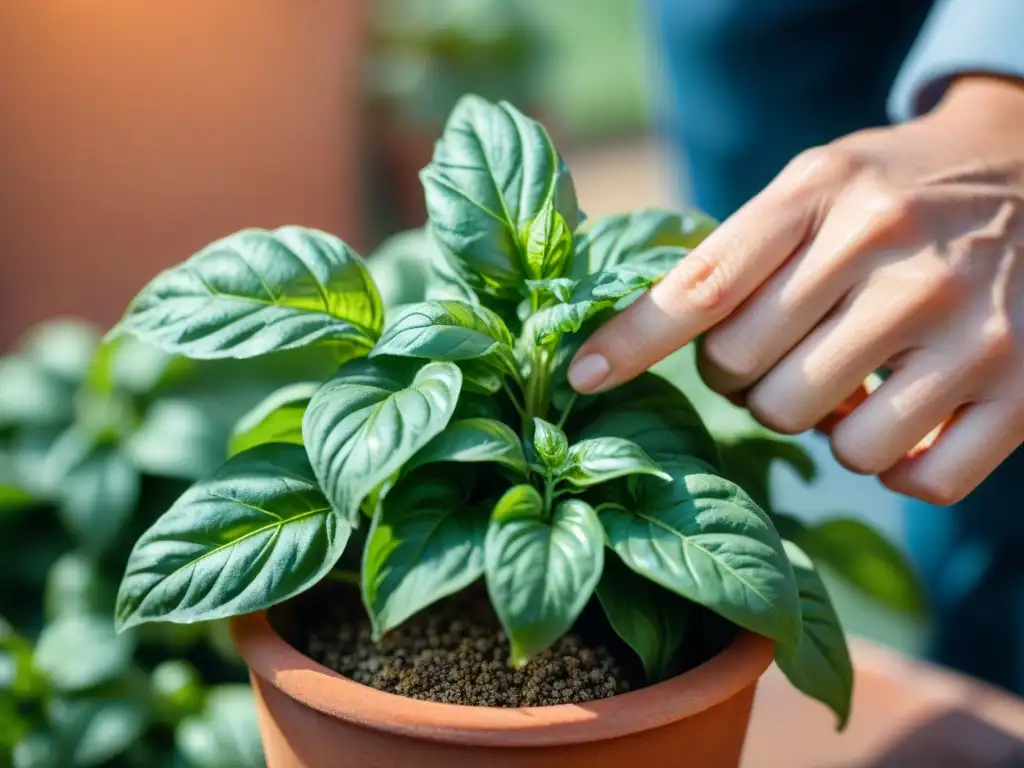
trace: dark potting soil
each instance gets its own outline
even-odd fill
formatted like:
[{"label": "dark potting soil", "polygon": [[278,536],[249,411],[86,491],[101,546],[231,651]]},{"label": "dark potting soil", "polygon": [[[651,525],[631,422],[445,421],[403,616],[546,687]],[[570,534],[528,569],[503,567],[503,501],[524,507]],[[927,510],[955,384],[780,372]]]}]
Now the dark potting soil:
[{"label": "dark potting soil", "polygon": [[620,663],[604,645],[586,643],[578,634],[567,634],[519,670],[508,666],[509,643],[485,598],[448,601],[418,614],[373,643],[368,619],[362,613],[338,607],[348,601],[324,600],[322,594],[318,602],[319,611],[303,611],[275,624],[290,643],[311,658],[353,680],[376,689],[417,699],[456,704],[503,707],[537,706],[584,702],[609,697],[639,685],[628,665]]}]

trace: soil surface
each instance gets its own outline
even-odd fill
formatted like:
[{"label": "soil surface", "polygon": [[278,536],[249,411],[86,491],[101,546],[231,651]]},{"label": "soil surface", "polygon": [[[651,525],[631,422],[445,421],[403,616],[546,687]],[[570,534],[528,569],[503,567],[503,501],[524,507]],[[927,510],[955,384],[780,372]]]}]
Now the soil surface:
[{"label": "soil surface", "polygon": [[604,698],[638,687],[638,683],[604,646],[585,643],[577,634],[566,635],[518,671],[507,664],[510,645],[485,599],[437,606],[413,617],[375,643],[371,639],[369,620],[360,612],[338,610],[325,614],[321,599],[319,615],[308,613],[284,633],[297,648],[318,662],[355,681],[383,691],[422,700],[469,705],[505,707],[537,706],[584,702]]}]

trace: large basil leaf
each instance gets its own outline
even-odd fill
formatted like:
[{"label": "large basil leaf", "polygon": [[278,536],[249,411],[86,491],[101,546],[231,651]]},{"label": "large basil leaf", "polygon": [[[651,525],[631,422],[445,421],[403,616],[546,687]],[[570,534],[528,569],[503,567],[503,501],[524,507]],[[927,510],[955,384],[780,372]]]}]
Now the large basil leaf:
[{"label": "large basil leaf", "polygon": [[117,540],[130,519],[139,499],[141,480],[138,472],[118,446],[107,443],[96,443],[93,437],[76,427],[71,427],[56,443],[47,459],[46,471],[58,495],[58,515],[67,529],[91,554],[105,553]]},{"label": "large basil leaf", "polygon": [[476,289],[484,289],[497,295],[514,296],[526,276],[524,232],[550,200],[570,231],[578,225],[579,213],[571,176],[543,127],[506,103],[494,105],[477,96],[463,96],[453,109],[430,164],[421,173],[429,219],[436,237],[451,255],[461,277]]},{"label": "large basil leaf", "polygon": [[404,307],[389,324],[371,354],[422,358],[441,361],[459,361],[485,358],[495,366],[512,375],[517,375],[517,367],[513,351],[514,341],[507,327],[498,315],[484,307],[454,300],[422,302]]},{"label": "large basil leaf", "polygon": [[787,677],[798,689],[829,706],[837,715],[839,731],[845,727],[850,712],[853,683],[853,669],[843,630],[824,584],[807,555],[791,542],[785,542],[786,551],[792,565],[799,591],[802,620],[802,632],[799,644],[795,649],[784,646],[777,647],[776,662]]},{"label": "large basil leaf", "polygon": [[549,198],[528,228],[525,236],[526,258],[526,269],[531,278],[543,280],[560,277],[564,273],[572,252],[572,234],[564,219],[554,207],[553,201]]},{"label": "large basil leaf", "polygon": [[533,486],[519,485],[506,492],[494,509],[485,542],[485,570],[487,587],[491,602],[510,640],[512,665],[521,666],[569,630],[590,598],[600,578],[604,562],[604,538],[597,515],[587,503],[575,499],[561,503],[555,509],[550,522],[544,520],[543,501]]},{"label": "large basil leaf", "polygon": [[604,570],[595,592],[613,629],[639,656],[649,682],[657,682],[671,676],[676,654],[682,644],[689,625],[689,603],[626,567],[617,556],[605,558]]},{"label": "large basil leaf", "polygon": [[629,509],[616,505],[602,505],[600,514],[610,545],[631,569],[672,591],[706,607],[738,625],[771,638],[786,646],[796,647],[800,631],[800,607],[793,573],[779,538],[766,514],[760,510],[738,486],[712,473],[711,468],[692,459],[689,463],[666,466],[674,482],[643,478],[637,479],[635,495]]},{"label": "large basil leaf", "polygon": [[376,487],[399,471],[403,464],[447,426],[456,406],[463,379],[457,366],[449,362],[437,362],[421,365],[416,361],[398,358],[351,361],[314,395],[304,417],[303,436],[316,476],[335,510],[353,525],[357,524],[360,504]]},{"label": "large basil leaf", "polygon": [[531,332],[538,343],[547,344],[557,339],[559,334],[578,332],[586,322],[604,310],[615,307],[622,300],[649,287],[657,275],[648,270],[632,267],[618,266],[580,279],[567,301],[549,306],[534,314],[529,320]]},{"label": "large basil leaf", "polygon": [[303,416],[310,400],[321,385],[319,382],[302,382],[286,386],[270,394],[241,419],[234,428],[229,447],[229,455],[235,455],[258,445],[269,443],[283,443],[302,444],[302,424]]},{"label": "large basil leaf", "polygon": [[321,579],[340,557],[350,534],[349,524],[330,509],[314,478],[302,446],[273,444],[260,446],[229,459],[213,476],[192,486],[137,542],[131,553],[117,599],[116,621],[121,629],[154,620],[185,622],[214,619],[263,609],[303,591]]},{"label": "large basil leaf", "polygon": [[383,310],[379,294],[360,258],[347,245],[327,233],[290,225],[272,231],[247,229],[211,244],[181,264],[159,274],[135,298],[114,333],[125,332],[168,351],[199,359],[246,358],[313,344],[330,345],[341,359],[365,354],[372,347],[383,323]]},{"label": "large basil leaf", "polygon": [[83,690],[107,681],[121,674],[131,663],[135,642],[130,634],[118,634],[107,616],[76,614],[68,614],[47,625],[40,636],[34,658],[35,666],[46,675],[56,690],[70,692]]},{"label": "large basil leaf", "polygon": [[878,532],[861,521],[852,519],[834,519],[809,527],[795,540],[809,555],[870,597],[890,609],[913,615],[922,615],[928,612],[928,598],[916,572],[905,556],[894,545]]},{"label": "large basil leaf", "polygon": [[680,213],[649,209],[629,213],[606,216],[592,222],[577,243],[574,261],[574,276],[579,277],[604,270],[619,264],[640,264],[666,270],[707,237],[717,224],[714,220],[696,211]]},{"label": "large basil leaf", "polygon": [[181,721],[175,730],[175,745],[194,768],[263,768],[264,761],[256,710],[251,689],[246,685],[221,685],[209,690],[202,712]]},{"label": "large basil leaf", "polygon": [[640,474],[654,476],[670,482],[672,478],[653,461],[639,445],[623,438],[611,437],[600,437],[581,441],[573,445],[569,450],[566,462],[558,477],[579,488],[586,488],[624,476]]},{"label": "large basil leaf", "polygon": [[372,621],[375,639],[429,605],[470,585],[482,575],[484,566],[484,539],[489,517],[485,510],[465,506],[460,485],[451,481],[428,481],[401,485],[388,496],[374,520],[364,552],[362,571],[363,597]]},{"label": "large basil leaf", "polygon": [[520,439],[511,428],[502,422],[488,418],[467,418],[452,421],[442,432],[411,458],[404,468],[405,472],[428,463],[449,462],[496,462],[525,475],[527,471],[527,464]]}]

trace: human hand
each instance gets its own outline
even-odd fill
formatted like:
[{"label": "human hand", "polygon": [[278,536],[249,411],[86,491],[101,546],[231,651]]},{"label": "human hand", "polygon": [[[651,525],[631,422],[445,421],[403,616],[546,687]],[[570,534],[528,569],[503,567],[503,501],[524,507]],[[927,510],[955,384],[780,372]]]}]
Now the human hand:
[{"label": "human hand", "polygon": [[[621,385],[701,334],[700,371],[710,387],[744,404],[763,425],[788,434],[819,427],[828,433],[838,462],[859,473],[876,474],[893,490],[937,504],[953,504],[972,490],[1024,441],[1024,84],[984,77],[958,79],[937,110],[911,123],[857,133],[798,156],[767,188],[722,225],[649,292],[593,335],[578,352],[569,373],[570,383],[585,394]],[[861,387],[873,370],[888,367],[893,374],[870,396]]]}]

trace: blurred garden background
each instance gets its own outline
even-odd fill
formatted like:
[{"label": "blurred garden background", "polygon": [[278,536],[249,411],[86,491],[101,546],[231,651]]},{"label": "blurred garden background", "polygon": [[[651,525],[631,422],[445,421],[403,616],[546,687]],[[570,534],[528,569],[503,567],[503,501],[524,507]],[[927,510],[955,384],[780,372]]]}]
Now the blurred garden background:
[{"label": "blurred garden background", "polygon": [[[253,392],[223,392],[217,368],[190,369],[140,349],[100,347],[99,337],[149,276],[215,239],[243,227],[296,223],[332,231],[369,253],[390,235],[423,222],[421,191],[416,173],[426,162],[444,117],[461,92],[508,99],[548,125],[572,170],[582,204],[591,217],[646,206],[674,208],[687,204],[682,162],[661,137],[658,62],[645,33],[642,4],[615,0],[293,0],[177,0],[173,2],[35,0],[0,6],[0,90],[6,97],[0,128],[0,347],[10,351],[0,365],[0,607],[10,626],[0,627],[0,691],[59,690],[36,720],[17,721],[12,698],[0,696],[0,746],[39,732],[31,754],[23,749],[18,765],[222,766],[259,764],[248,732],[210,714],[231,712],[246,674],[234,659],[222,627],[169,630],[116,641],[105,623],[129,543],[183,486],[222,455],[231,420],[275,384],[272,370],[253,371]],[[851,513],[900,540],[900,504],[873,480],[854,476],[835,465],[823,440],[800,438],[819,463],[819,477],[809,485],[782,465],[773,479],[778,508],[815,520]],[[846,628],[912,653],[920,649],[927,622],[886,611],[835,579],[833,590]],[[711,412],[720,407],[723,419],[743,419],[701,387],[684,355],[666,364]],[[113,498],[117,514],[97,528],[90,517]],[[35,330],[49,318],[75,318]]]}]

